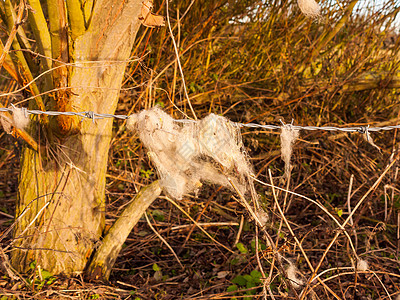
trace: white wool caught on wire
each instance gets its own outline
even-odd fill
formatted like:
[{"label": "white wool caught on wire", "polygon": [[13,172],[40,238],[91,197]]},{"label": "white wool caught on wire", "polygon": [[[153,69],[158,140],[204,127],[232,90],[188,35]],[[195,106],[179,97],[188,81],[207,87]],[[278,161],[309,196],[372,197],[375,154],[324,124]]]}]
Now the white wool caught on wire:
[{"label": "white wool caught on wire", "polygon": [[160,177],[160,183],[166,193],[173,198],[180,199],[186,194],[197,191],[204,181],[228,187],[232,184],[243,194],[252,189],[253,183],[251,178],[253,172],[242,143],[239,127],[223,117],[212,114],[197,122],[178,123],[174,119],[157,107],[129,116],[127,123],[128,130],[136,130],[143,145],[149,150],[148,154],[155,166]]},{"label": "white wool caught on wire", "polygon": [[18,108],[14,106],[12,106],[12,110],[13,124],[16,128],[20,129],[24,129],[28,126],[30,121],[28,116],[25,110],[21,108]]},{"label": "white wool caught on wire", "polygon": [[285,177],[288,178],[291,170],[291,166],[290,162],[292,154],[293,145],[296,140],[299,136],[299,130],[298,130],[294,128],[290,125],[284,125],[281,129],[281,133],[280,137],[281,141],[281,157],[282,159],[285,163]]},{"label": "white wool caught on wire", "polygon": [[379,146],[376,145],[373,140],[372,137],[371,138],[368,128],[369,130],[369,124],[368,126],[364,128],[364,132],[363,137],[369,144],[375,148],[380,152],[382,152],[382,151]]},{"label": "white wool caught on wire", "polygon": [[299,272],[295,265],[292,263],[290,263],[289,266],[286,271],[288,278],[291,282],[294,288],[297,289],[301,287],[304,283],[304,281],[296,275],[299,273]]},{"label": "white wool caught on wire", "polygon": [[19,129],[24,129],[28,126],[30,121],[28,115],[26,111],[26,109],[20,108],[18,108],[11,104],[11,108],[10,109],[12,114],[12,118],[10,119],[6,117],[1,115],[0,118],[0,124],[1,126],[7,134],[11,134],[12,132],[12,126]]},{"label": "white wool caught on wire", "polygon": [[320,16],[320,13],[321,9],[318,3],[314,0],[297,0],[298,4],[299,7],[302,13],[308,17],[316,18]]}]

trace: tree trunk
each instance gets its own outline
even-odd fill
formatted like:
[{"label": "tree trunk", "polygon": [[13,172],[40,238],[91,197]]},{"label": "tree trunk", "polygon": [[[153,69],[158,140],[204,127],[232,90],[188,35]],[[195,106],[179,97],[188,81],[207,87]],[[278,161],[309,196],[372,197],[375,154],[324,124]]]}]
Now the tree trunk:
[{"label": "tree trunk", "polygon": [[[47,149],[48,155],[44,158],[29,148],[24,149],[21,164],[18,201],[16,215],[17,224],[14,233],[14,248],[12,254],[12,264],[20,272],[26,271],[32,261],[54,274],[76,274],[83,271],[102,234],[105,218],[105,179],[109,147],[112,131],[112,119],[102,119],[93,121],[89,120],[81,120],[79,134],[63,138]],[[117,106],[120,88],[126,66],[140,22],[141,0],[120,1],[114,0],[100,0],[95,2],[91,23],[85,33],[71,39],[69,63],[75,63],[74,67],[68,67],[68,78],[69,92],[58,91],[56,102],[61,101],[60,97],[67,96],[67,106],[76,111],[90,111],[113,114]],[[32,132],[39,131],[34,123]],[[65,121],[60,118],[56,122],[61,123]],[[38,139],[44,134],[37,134]]]}]

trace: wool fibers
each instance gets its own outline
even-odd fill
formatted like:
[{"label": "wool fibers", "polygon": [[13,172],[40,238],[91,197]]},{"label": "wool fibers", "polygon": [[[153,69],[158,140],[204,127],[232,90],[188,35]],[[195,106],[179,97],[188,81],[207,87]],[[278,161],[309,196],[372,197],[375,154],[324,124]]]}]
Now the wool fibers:
[{"label": "wool fibers", "polygon": [[298,5],[301,11],[305,16],[313,18],[318,18],[320,15],[320,9],[321,11],[319,4],[314,0],[298,0]]},{"label": "wool fibers", "polygon": [[14,107],[16,106],[12,106],[13,125],[17,128],[20,129],[24,129],[28,126],[30,121],[29,118],[24,110],[25,109]]},{"label": "wool fibers", "polygon": [[7,134],[11,134],[12,132],[12,125],[13,121],[8,118],[4,116],[2,115],[4,114],[0,114],[0,124],[3,129]]},{"label": "wool fibers", "polygon": [[253,182],[251,178],[253,171],[242,142],[240,131],[238,126],[223,117],[212,114],[197,122],[177,122],[170,116],[157,107],[148,110],[144,110],[130,116],[127,122],[127,130],[135,130],[144,146],[149,150],[148,155],[155,166],[159,175],[161,185],[166,193],[174,199],[181,199],[184,194],[195,192],[202,186],[202,182],[207,182],[231,188],[231,183],[243,194],[253,188]]},{"label": "wool fibers", "polygon": [[304,283],[304,281],[296,275],[299,272],[296,267],[293,263],[290,263],[289,266],[286,271],[287,273],[288,278],[291,282],[294,288],[297,289],[301,287]]},{"label": "wool fibers", "polygon": [[288,125],[284,125],[286,126],[282,126],[280,138],[281,138],[281,157],[282,159],[285,163],[285,178],[288,178],[290,174],[291,169],[291,165],[290,162],[293,149],[293,145],[296,140],[299,136],[299,130],[295,129],[292,126]]},{"label": "wool fibers", "polygon": [[357,265],[356,267],[358,271],[367,271],[369,268],[368,262],[365,260],[360,259],[357,261]]}]

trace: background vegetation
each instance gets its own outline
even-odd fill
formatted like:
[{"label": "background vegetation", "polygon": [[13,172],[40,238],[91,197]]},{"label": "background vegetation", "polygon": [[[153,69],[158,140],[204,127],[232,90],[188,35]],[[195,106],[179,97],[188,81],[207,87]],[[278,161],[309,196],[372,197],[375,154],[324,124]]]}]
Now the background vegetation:
[{"label": "background vegetation", "polygon": [[[316,21],[302,15],[294,1],[222,1],[174,1],[169,4],[169,19],[178,49],[191,104],[198,118],[214,112],[239,122],[254,122],[262,124],[279,124],[280,119],[300,125],[327,125],[342,126],[399,124],[399,29],[395,19],[400,9],[398,1],[385,1],[381,9],[372,9],[376,2],[346,1],[322,1],[322,17]],[[306,281],[313,273],[305,259],[315,268],[320,264],[321,282],[313,283],[307,294],[310,299],[333,299],[335,294],[341,299],[394,299],[399,293],[399,214],[400,205],[397,162],[387,172],[377,187],[373,185],[393,160],[397,160],[399,140],[397,130],[372,135],[381,152],[365,141],[362,136],[324,132],[303,132],[294,149],[292,177],[289,182],[282,178],[284,166],[280,158],[278,132],[244,129],[242,135],[259,179],[271,184],[268,171],[272,173],[275,185],[318,201],[342,224],[348,215],[348,203],[353,207],[366,196],[347,230],[356,249],[352,251],[348,238],[343,233],[333,239],[340,229],[330,216],[308,200],[290,193],[278,193],[277,198],[296,237],[301,243],[304,255],[279,214],[270,188],[257,184],[257,190],[271,218],[267,228],[282,255],[291,259]],[[236,202],[231,192],[216,186],[206,186],[199,195],[185,198],[178,205],[198,222],[202,223],[212,237],[232,250],[228,251],[212,241],[181,211],[162,197],[146,212],[153,227],[144,219],[131,233],[113,271],[109,285],[89,284],[80,279],[56,278],[32,267],[32,273],[26,281],[10,278],[5,269],[0,285],[7,297],[68,297],[92,299],[100,298],[177,299],[220,299],[245,296],[254,298],[263,296],[262,281],[255,253],[256,231],[244,209]],[[132,55],[142,59],[130,64],[127,70],[117,112],[127,114],[158,105],[177,118],[193,117],[183,90],[182,81],[168,27],[157,29],[142,27],[135,44]],[[111,225],[116,217],[141,187],[154,181],[157,176],[138,138],[124,131],[123,121],[116,121],[108,168],[107,199],[107,223]],[[14,138],[0,132],[0,196],[1,248],[9,242],[16,194],[20,144]],[[288,299],[292,296],[274,265],[271,251],[260,239],[260,254],[264,271],[271,275],[271,290],[276,299]],[[17,90],[17,84],[3,72],[0,79],[3,92]],[[3,105],[23,103],[24,92],[0,99]],[[358,257],[368,261],[370,270],[354,272]],[[154,232],[154,228],[177,253],[182,268],[166,245]],[[165,16],[165,3],[157,2],[154,10]],[[2,259],[6,261],[7,253],[2,252]]]}]

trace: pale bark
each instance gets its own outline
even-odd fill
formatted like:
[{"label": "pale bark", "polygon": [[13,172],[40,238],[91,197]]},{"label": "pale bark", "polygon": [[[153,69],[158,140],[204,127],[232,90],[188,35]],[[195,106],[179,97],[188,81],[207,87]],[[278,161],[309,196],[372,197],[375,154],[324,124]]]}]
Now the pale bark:
[{"label": "pale bark", "polygon": [[143,214],[151,204],[161,193],[161,188],[158,181],[155,181],[149,186],[142,188],[132,201],[125,209],[121,215],[108,232],[94,256],[87,271],[87,274],[90,279],[108,281],[113,266],[121,250],[123,245],[132,229],[137,223]]},{"label": "pale bark", "polygon": [[[47,158],[40,157],[38,153],[28,148],[23,150],[16,217],[24,213],[18,221],[14,235],[15,240],[12,255],[13,266],[20,272],[26,271],[30,262],[34,261],[43,268],[55,274],[61,273],[74,274],[82,272],[103,231],[105,218],[105,180],[107,161],[112,129],[112,119],[103,119],[92,123],[89,119],[81,122],[80,133],[60,140],[59,145],[53,145]],[[103,113],[114,113],[118,100],[120,87],[129,55],[139,26],[140,0],[134,0],[123,2],[115,0],[101,0],[96,2],[90,26],[84,34],[76,37],[70,62],[77,63],[69,72],[69,83],[72,88],[69,101],[75,111],[93,111]]]}]

